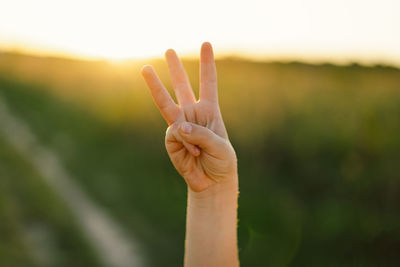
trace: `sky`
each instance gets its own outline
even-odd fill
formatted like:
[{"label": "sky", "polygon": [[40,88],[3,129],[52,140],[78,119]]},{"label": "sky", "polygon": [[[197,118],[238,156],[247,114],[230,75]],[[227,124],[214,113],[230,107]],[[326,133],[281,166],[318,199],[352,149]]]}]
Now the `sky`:
[{"label": "sky", "polygon": [[0,49],[9,49],[48,54],[64,54],[84,57],[114,59],[160,57],[169,48],[174,48],[179,54],[191,56],[197,55],[202,42],[208,41],[213,44],[216,55],[240,55],[255,58],[309,60],[339,62],[353,61],[377,63],[386,63],[400,65],[400,0],[267,0],[150,0],[132,1],[120,0],[107,1],[77,0],[0,0]]}]

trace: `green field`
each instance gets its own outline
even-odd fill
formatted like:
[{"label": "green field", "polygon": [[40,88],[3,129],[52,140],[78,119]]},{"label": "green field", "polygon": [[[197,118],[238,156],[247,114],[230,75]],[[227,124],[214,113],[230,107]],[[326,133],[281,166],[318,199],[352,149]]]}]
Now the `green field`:
[{"label": "green field", "polygon": [[61,199],[48,187],[29,161],[11,147],[0,134],[0,237],[0,266],[101,266],[95,254],[83,236],[70,212]]},{"label": "green field", "polygon": [[[296,63],[253,62],[234,58],[217,60],[221,109],[232,142],[238,154],[240,187],[239,214],[239,246],[242,266],[398,266],[400,259],[400,89],[400,69],[378,66],[368,67],[355,64],[343,66]],[[27,124],[42,145],[55,151],[72,177],[140,243],[149,266],[182,266],[183,258],[186,194],[185,184],[173,168],[165,151],[163,142],[166,125],[159,114],[139,73],[142,62],[115,63],[38,57],[3,53],[0,57],[0,97],[9,107],[11,112]],[[71,217],[70,211],[23,156],[19,154],[0,137],[0,266],[48,266],[37,261],[26,241],[28,237],[25,228],[31,224],[51,232],[53,242],[49,251],[57,266],[97,266],[98,258]],[[198,61],[184,60],[195,91],[198,91]],[[153,59],[152,63],[169,89],[171,84],[165,62]]]}]

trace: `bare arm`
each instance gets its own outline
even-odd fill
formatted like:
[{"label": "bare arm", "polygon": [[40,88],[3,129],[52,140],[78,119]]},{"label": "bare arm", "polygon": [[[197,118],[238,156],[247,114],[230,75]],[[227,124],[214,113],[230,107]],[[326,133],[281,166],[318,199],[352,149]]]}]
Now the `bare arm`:
[{"label": "bare arm", "polygon": [[165,54],[179,105],[176,105],[151,66],[143,66],[142,74],[161,113],[169,125],[165,140],[166,148],[173,165],[185,180],[188,186],[188,195],[185,260],[185,267],[208,266],[208,267],[219,266],[235,267],[239,265],[237,246],[237,208],[238,188],[237,161],[235,152],[230,142],[223,122],[218,103],[217,80],[216,68],[211,44],[206,42],[202,44],[200,67],[200,100],[196,100],[186,73],[175,52],[169,48]]},{"label": "bare arm", "polygon": [[[237,206],[237,186],[234,185],[230,188],[222,189],[217,186],[211,197],[204,198],[198,194],[189,190],[186,233],[186,243],[185,266],[238,266],[236,230]],[[236,177],[231,177],[233,181]]]}]

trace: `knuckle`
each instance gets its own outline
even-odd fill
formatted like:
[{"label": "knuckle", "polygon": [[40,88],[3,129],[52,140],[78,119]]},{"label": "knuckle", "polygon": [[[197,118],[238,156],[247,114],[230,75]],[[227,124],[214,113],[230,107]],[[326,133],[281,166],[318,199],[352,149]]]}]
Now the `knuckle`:
[{"label": "knuckle", "polygon": [[166,139],[167,139],[173,136],[177,130],[178,128],[178,123],[174,122],[176,123],[173,123],[167,128],[166,133]]}]

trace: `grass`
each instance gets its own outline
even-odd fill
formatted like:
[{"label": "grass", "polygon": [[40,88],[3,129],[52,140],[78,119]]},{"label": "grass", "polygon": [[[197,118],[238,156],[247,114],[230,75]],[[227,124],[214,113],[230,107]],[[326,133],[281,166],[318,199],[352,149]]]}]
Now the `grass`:
[{"label": "grass", "polygon": [[95,254],[84,237],[71,213],[63,202],[43,180],[27,159],[22,156],[6,143],[0,135],[0,215],[1,219],[0,226],[0,266],[101,266]]},{"label": "grass", "polygon": [[[239,160],[240,193],[239,224],[240,257],[243,266],[395,266],[400,260],[397,252],[400,248],[400,212],[398,168],[400,152],[400,70],[383,66],[367,67],[357,65],[341,66],[294,63],[262,63],[231,59],[217,61],[221,109]],[[134,63],[114,66],[106,62],[87,62],[7,55],[0,67],[0,92],[15,114],[27,122],[43,144],[50,147],[59,154],[68,170],[91,195],[126,227],[131,235],[139,239],[151,266],[181,266],[183,257],[186,189],[183,181],[174,170],[164,150],[163,140],[166,126],[155,108],[139,74],[140,64]],[[198,92],[198,67],[195,61],[184,61],[195,91]],[[167,86],[171,89],[165,62],[152,61]]]}]

